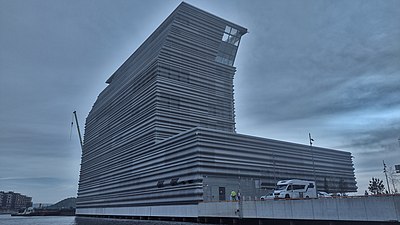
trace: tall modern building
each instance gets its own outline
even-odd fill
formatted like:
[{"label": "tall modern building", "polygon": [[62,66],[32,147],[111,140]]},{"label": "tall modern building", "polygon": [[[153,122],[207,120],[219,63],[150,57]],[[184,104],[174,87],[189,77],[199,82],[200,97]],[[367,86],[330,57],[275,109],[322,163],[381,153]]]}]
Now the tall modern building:
[{"label": "tall modern building", "polygon": [[100,94],[88,116],[86,123],[77,204],[77,214],[86,215],[139,215],[150,206],[156,211],[161,211],[169,207],[181,208],[185,216],[195,216],[194,210],[199,202],[228,200],[231,190],[239,190],[246,201],[257,198],[273,188],[278,180],[294,178],[312,180],[316,178],[318,189],[333,192],[352,192],[357,191],[351,154],[346,152],[291,143],[263,138],[237,134],[235,128],[234,96],[233,80],[235,72],[234,62],[242,36],[247,33],[247,29],[199,9],[183,2],[175,10],[121,66],[107,81],[108,85]]}]

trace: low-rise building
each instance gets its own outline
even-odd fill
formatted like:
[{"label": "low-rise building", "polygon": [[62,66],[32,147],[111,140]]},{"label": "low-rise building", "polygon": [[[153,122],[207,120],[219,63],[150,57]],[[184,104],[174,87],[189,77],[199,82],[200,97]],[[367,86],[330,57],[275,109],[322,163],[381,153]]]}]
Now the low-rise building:
[{"label": "low-rise building", "polygon": [[32,197],[30,197],[17,193],[10,191],[8,192],[0,191],[0,209],[3,210],[18,210],[30,207],[32,206]]}]

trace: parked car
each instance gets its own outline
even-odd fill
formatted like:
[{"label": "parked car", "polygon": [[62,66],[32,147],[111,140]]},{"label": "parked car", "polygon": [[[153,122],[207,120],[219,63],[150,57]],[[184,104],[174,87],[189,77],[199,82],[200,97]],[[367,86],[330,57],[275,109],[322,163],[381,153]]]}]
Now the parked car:
[{"label": "parked car", "polygon": [[317,193],[319,198],[332,198],[332,194],[326,193],[328,192],[318,191],[318,193]]},{"label": "parked car", "polygon": [[260,200],[274,199],[275,198],[274,193],[270,193],[266,195],[260,197]]}]

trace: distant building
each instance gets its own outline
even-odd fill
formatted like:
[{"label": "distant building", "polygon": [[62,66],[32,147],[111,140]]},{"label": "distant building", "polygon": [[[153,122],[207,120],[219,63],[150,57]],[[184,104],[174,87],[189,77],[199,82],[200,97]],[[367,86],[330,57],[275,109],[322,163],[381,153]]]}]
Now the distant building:
[{"label": "distant building", "polygon": [[247,29],[206,12],[183,2],[174,11],[122,65],[107,81],[108,85],[100,94],[86,120],[86,124],[77,202],[77,214],[97,215],[142,215],[151,208],[153,214],[161,213],[174,207],[180,209],[187,216],[193,216],[198,203],[204,201],[221,201],[228,200],[232,190],[239,191],[243,200],[257,199],[273,188],[278,180],[289,179],[298,179],[315,180],[318,190],[328,190],[332,192],[353,192],[357,190],[351,153],[347,152],[239,134],[235,131],[234,91],[233,80],[236,69],[233,65],[242,35],[247,34]]},{"label": "distant building", "polygon": [[32,206],[32,197],[30,197],[17,193],[11,191],[9,192],[0,191],[0,209],[3,210],[18,210],[30,207]]}]

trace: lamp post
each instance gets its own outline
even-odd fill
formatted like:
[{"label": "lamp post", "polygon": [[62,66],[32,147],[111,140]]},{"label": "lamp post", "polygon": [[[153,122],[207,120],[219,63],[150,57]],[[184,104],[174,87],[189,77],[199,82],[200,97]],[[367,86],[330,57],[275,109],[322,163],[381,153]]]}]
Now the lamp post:
[{"label": "lamp post", "polygon": [[386,165],[383,159],[384,172],[386,179],[388,189],[388,193],[391,194],[391,192],[388,179]]},{"label": "lamp post", "polygon": [[313,171],[314,178],[314,182],[316,182],[316,176],[315,165],[314,156],[314,152],[312,148],[312,146],[314,139],[311,138],[311,134],[309,132],[309,137],[310,149],[312,157]]}]

